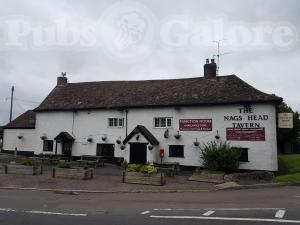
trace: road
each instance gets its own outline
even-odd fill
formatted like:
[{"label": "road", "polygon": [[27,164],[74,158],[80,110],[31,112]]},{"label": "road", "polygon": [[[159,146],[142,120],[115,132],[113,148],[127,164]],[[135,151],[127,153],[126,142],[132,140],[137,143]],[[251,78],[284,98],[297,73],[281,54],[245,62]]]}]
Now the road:
[{"label": "road", "polygon": [[279,224],[277,223],[289,224],[293,223],[300,224],[300,187],[283,187],[275,189],[264,189],[229,191],[208,192],[190,193],[150,193],[120,194],[87,194],[73,195],[49,192],[35,191],[0,190],[0,224],[3,225],[72,225],[87,225],[91,224],[116,225],[125,225],[156,224],[160,225],[167,224],[177,225],[184,224],[202,224],[229,225],[236,224],[240,225],[245,224]]}]

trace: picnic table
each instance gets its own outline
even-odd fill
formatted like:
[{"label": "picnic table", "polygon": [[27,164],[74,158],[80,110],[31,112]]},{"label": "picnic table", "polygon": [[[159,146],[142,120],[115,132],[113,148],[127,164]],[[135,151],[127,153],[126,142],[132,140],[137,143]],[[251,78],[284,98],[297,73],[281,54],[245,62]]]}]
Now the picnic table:
[{"label": "picnic table", "polygon": [[39,157],[35,157],[39,160],[44,164],[45,162],[49,162],[51,164],[56,164],[61,160],[62,160],[64,156],[59,154],[43,154],[45,153],[41,154],[40,153]]},{"label": "picnic table", "polygon": [[99,166],[103,167],[104,165],[104,161],[103,157],[99,156],[87,155],[82,155],[80,160],[75,161],[78,163],[79,166],[87,165],[85,166],[91,166],[95,168],[97,168]]}]

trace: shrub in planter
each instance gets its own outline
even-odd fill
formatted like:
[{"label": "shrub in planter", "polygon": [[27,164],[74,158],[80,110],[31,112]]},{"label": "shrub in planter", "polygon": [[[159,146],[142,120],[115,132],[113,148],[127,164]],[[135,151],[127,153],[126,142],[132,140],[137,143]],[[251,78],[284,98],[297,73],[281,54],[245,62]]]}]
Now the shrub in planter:
[{"label": "shrub in planter", "polygon": [[70,163],[63,161],[59,161],[57,165],[58,168],[69,168],[67,169],[71,168],[71,167]]},{"label": "shrub in planter", "polygon": [[55,168],[53,168],[52,173],[52,177],[61,178],[80,179],[93,179],[93,169],[86,167],[71,167],[70,162],[60,161],[59,162]]},{"label": "shrub in planter", "polygon": [[218,143],[214,141],[212,141],[200,147],[202,155],[200,156],[203,162],[203,167],[208,170],[217,171],[232,172],[236,170],[239,166],[239,162],[240,152],[238,148],[230,146],[227,142],[222,142]]},{"label": "shrub in planter", "polygon": [[157,173],[157,171],[156,167],[152,164],[148,164],[144,165],[140,168],[140,172],[147,174],[152,174]]},{"label": "shrub in planter", "polygon": [[146,185],[164,185],[166,182],[166,177],[164,173],[157,173],[157,170],[153,164],[148,164],[144,165],[140,164],[128,164],[126,171],[123,172],[123,183],[148,184]]},{"label": "shrub in planter", "polygon": [[36,166],[40,165],[40,163],[37,159],[33,158],[29,159],[25,159],[21,161],[21,165],[28,166]]},{"label": "shrub in planter", "polygon": [[35,175],[42,174],[43,172],[42,166],[41,166],[39,161],[33,158],[31,159],[25,159],[20,162],[22,163],[16,163],[15,161],[11,161],[9,164],[5,165],[5,173],[8,174],[12,174],[31,175]]}]

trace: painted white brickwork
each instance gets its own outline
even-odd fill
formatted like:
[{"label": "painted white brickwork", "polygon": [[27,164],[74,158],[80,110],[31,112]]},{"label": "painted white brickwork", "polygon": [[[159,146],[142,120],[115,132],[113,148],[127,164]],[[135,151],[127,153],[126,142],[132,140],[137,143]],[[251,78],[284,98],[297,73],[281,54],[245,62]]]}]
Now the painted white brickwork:
[{"label": "painted white brickwork", "polygon": [[[201,164],[199,157],[200,152],[199,147],[195,147],[193,143],[197,137],[199,143],[206,143],[214,140],[218,130],[221,140],[226,140],[226,128],[232,127],[234,122],[244,123],[245,122],[254,122],[245,120],[249,113],[240,113],[239,109],[244,107],[241,105],[228,105],[224,106],[181,107],[133,109],[128,109],[128,134],[138,125],[143,125],[156,137],[160,144],[151,150],[147,150],[147,161],[152,162],[160,162],[159,153],[159,149],[165,149],[165,162],[178,162],[182,165],[193,166],[198,166]],[[65,112],[49,112],[37,113],[36,118],[36,129],[20,130],[4,129],[4,150],[14,150],[16,146],[18,150],[33,151],[37,154],[42,153],[43,143],[40,138],[44,133],[50,141],[61,132],[65,130],[75,137],[72,154],[75,156],[86,155],[95,155],[97,143],[111,143],[115,144],[115,157],[123,157],[129,162],[130,145],[127,145],[125,150],[121,150],[116,141],[118,137],[125,138],[125,126],[122,128],[112,128],[108,127],[108,118],[125,118],[125,112],[116,110],[93,110],[89,111]],[[265,141],[231,141],[232,145],[240,147],[248,148],[249,162],[241,163],[240,168],[245,169],[277,171],[276,123],[275,104],[269,104],[252,104],[252,115],[267,115],[268,119],[256,121],[261,127],[265,128]],[[181,137],[178,141],[173,135],[179,130],[179,119],[212,119],[212,131],[180,131]],[[154,117],[173,117],[173,127],[169,129],[170,138],[164,138],[164,133],[167,128],[154,128]],[[175,144],[184,145],[184,158],[173,158],[168,156],[169,145],[177,145]],[[243,121],[225,121],[223,116],[235,116],[242,115]],[[22,132],[24,137],[21,141],[16,136]],[[93,143],[87,142],[87,137],[93,137]],[[149,142],[142,137],[137,141],[139,142]],[[107,140],[104,142],[100,138],[107,135]],[[135,136],[130,142],[137,142]],[[58,152],[61,151],[59,144]]]}]

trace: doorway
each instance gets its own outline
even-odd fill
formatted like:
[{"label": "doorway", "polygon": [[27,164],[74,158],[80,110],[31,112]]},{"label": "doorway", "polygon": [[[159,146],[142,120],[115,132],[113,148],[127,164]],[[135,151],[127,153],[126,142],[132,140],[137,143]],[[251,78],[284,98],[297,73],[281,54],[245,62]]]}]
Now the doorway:
[{"label": "doorway", "polygon": [[146,164],[147,160],[147,143],[130,143],[130,163],[142,164]]}]

